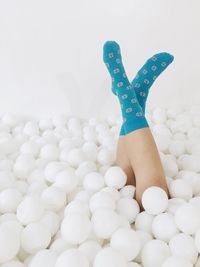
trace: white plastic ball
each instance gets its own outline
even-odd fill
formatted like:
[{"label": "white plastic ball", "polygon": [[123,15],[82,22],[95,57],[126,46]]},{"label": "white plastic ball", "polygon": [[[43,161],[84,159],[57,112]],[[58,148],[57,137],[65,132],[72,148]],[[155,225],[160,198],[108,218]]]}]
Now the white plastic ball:
[{"label": "white plastic ball", "polygon": [[50,250],[54,252],[58,255],[65,251],[65,250],[76,247],[76,245],[73,245],[68,243],[61,237],[56,237],[54,241],[51,243]]},{"label": "white plastic ball", "polygon": [[200,229],[198,229],[195,234],[195,240],[194,238],[196,248],[199,253],[200,251]]},{"label": "white plastic ball", "polygon": [[100,123],[100,119],[95,117],[91,117],[90,119],[89,117],[88,124],[91,125],[95,126],[98,125]]},{"label": "white plastic ball", "polygon": [[3,159],[1,160],[0,161],[0,171],[12,171],[13,165],[13,161],[10,159]]},{"label": "white plastic ball", "polygon": [[159,150],[159,151],[163,152],[167,152],[169,147],[170,141],[170,137],[167,135],[156,134],[155,136],[154,134],[154,139],[157,146]]},{"label": "white plastic ball", "polygon": [[168,212],[172,214],[173,215],[175,214],[178,208],[182,205],[186,203],[186,200],[185,200],[181,198],[171,198],[170,200],[169,198],[168,205],[166,212]]},{"label": "white plastic ball", "polygon": [[67,122],[67,116],[64,114],[57,114],[53,116],[52,121],[52,122],[55,127],[58,126],[66,126]]},{"label": "white plastic ball", "polygon": [[109,208],[114,210],[116,206],[115,201],[111,195],[107,192],[99,191],[101,192],[97,192],[90,198],[89,205],[90,210],[92,213],[98,208]]},{"label": "white plastic ball", "polygon": [[169,245],[172,255],[174,256],[178,256],[182,258],[184,258],[191,262],[193,264],[196,262],[198,254],[197,248],[195,247],[195,243],[193,238],[189,235],[182,233],[180,233],[171,238],[170,242],[169,240]]},{"label": "white plastic ball", "polygon": [[83,137],[85,141],[89,141],[96,142],[97,139],[97,135],[94,127],[92,126],[85,126],[83,129]]},{"label": "white plastic ball", "polygon": [[153,219],[152,226],[152,232],[155,238],[158,239],[162,240],[166,242],[170,242],[169,241],[173,236],[179,232],[179,231],[175,223],[174,217],[173,215],[166,212],[165,212],[158,215]]},{"label": "white plastic ball", "polygon": [[149,233],[152,234],[152,224],[154,217],[154,216],[150,214],[145,211],[140,212],[136,217],[135,222],[135,229],[137,230],[141,230]]},{"label": "white plastic ball", "polygon": [[45,144],[44,145],[48,143],[51,144],[57,145],[58,141],[58,138],[56,136],[54,131],[49,129],[45,131],[41,134],[41,137],[45,140]]},{"label": "white plastic ball", "polygon": [[141,249],[139,253],[134,260],[135,261],[141,263],[142,261],[141,257],[142,249],[146,243],[147,243],[151,240],[153,240],[153,236],[151,234],[141,230],[136,230],[136,231],[138,234],[140,239]]},{"label": "white plastic ball", "polygon": [[89,267],[89,262],[85,255],[79,250],[75,248],[73,248],[65,251],[58,257],[56,262],[55,267],[66,267],[66,265],[69,265],[71,267]]},{"label": "white plastic ball", "polygon": [[200,225],[200,213],[198,209],[195,205],[192,205],[191,203],[188,203],[181,205],[177,210],[175,214],[175,221],[177,226],[183,233],[188,234],[194,234],[198,229]]},{"label": "white plastic ball", "polygon": [[69,136],[69,132],[68,129],[64,128],[66,127],[61,126],[57,126],[54,130],[55,136],[58,138],[62,138],[66,136]]},{"label": "white plastic ball", "polygon": [[40,221],[38,222],[42,224],[50,231],[52,237],[53,236],[57,233],[57,232],[59,228],[60,224],[59,226],[60,221],[59,217],[55,212],[47,211],[42,217]]},{"label": "white plastic ball", "polygon": [[199,210],[200,206],[200,196],[196,196],[198,197],[195,197],[189,200],[189,204],[190,202],[193,206],[194,204]]},{"label": "white plastic ball", "polygon": [[73,147],[78,148],[79,148],[83,145],[84,141],[82,137],[81,136],[81,131],[80,133],[75,131],[76,132],[72,132],[74,133],[70,135],[71,137],[71,141],[73,145]]},{"label": "white plastic ball", "polygon": [[79,200],[74,200],[70,202],[66,207],[64,213],[65,216],[71,213],[75,213],[84,214],[89,216],[90,214],[89,208],[87,204],[86,203]]},{"label": "white plastic ball", "polygon": [[189,139],[195,138],[199,138],[200,136],[200,129],[196,127],[192,127],[194,128],[189,129],[187,133]]},{"label": "white plastic ball", "polygon": [[0,223],[7,221],[10,221],[15,220],[13,221],[17,220],[17,217],[15,213],[6,213],[0,216]]},{"label": "white plastic ball", "polygon": [[36,181],[37,182],[32,182],[28,188],[27,193],[27,194],[31,196],[32,194],[32,196],[37,195],[35,196],[40,196],[43,190],[47,188],[47,184],[43,181],[44,182],[40,182]]},{"label": "white plastic ball", "polygon": [[110,127],[111,126],[115,126],[117,124],[118,120],[118,116],[117,116],[114,114],[107,116],[106,120]]},{"label": "white plastic ball", "polygon": [[105,175],[106,171],[111,167],[108,165],[101,165],[101,168],[100,166],[98,170],[99,172],[100,173],[103,175]]},{"label": "white plastic ball", "polygon": [[181,140],[171,140],[169,146],[169,152],[173,155],[177,157],[183,154],[184,154],[185,150],[185,146],[183,141]]},{"label": "white plastic ball", "polygon": [[67,214],[62,222],[61,227],[61,233],[66,242],[73,244],[79,244],[85,241],[88,237],[90,233],[91,229],[91,223],[88,216],[84,214],[76,213],[71,213]]},{"label": "white plastic ball", "polygon": [[68,154],[67,156],[67,160],[70,165],[70,166],[74,167],[78,167],[85,159],[85,156],[82,150],[78,148],[73,148],[75,149],[71,149]]},{"label": "white plastic ball", "polygon": [[167,117],[167,115],[165,109],[158,107],[156,108],[154,108],[152,115],[153,121],[156,123],[164,123],[166,121]]},{"label": "white plastic ball", "polygon": [[190,262],[184,258],[179,257],[175,256],[171,256],[167,258],[162,265],[162,267],[191,267],[194,266],[190,263],[192,262]]},{"label": "white plastic ball", "polygon": [[115,151],[109,149],[103,148],[101,149],[100,149],[98,153],[97,158],[98,163],[102,164],[103,165],[110,165],[114,164],[116,158],[115,153]]},{"label": "white plastic ball", "polygon": [[198,172],[200,171],[200,157],[197,155],[192,155],[185,154],[181,155],[178,159],[178,162],[177,160],[180,169],[185,170],[191,171]]},{"label": "white plastic ball", "polygon": [[25,267],[25,266],[22,262],[15,260],[11,261],[5,263],[0,266],[2,267]]},{"label": "white plastic ball", "polygon": [[81,123],[80,119],[75,117],[72,117],[68,119],[67,124],[68,128],[70,129],[75,128],[76,129],[81,127]]},{"label": "white plastic ball", "polygon": [[136,262],[128,262],[127,265],[127,267],[141,267],[141,265]]},{"label": "white plastic ball", "polygon": [[66,193],[70,193],[74,191],[78,185],[79,179],[75,173],[76,172],[72,169],[65,169],[67,170],[62,170],[62,171],[56,174],[55,181],[54,185],[59,188],[66,192]]},{"label": "white plastic ball", "polygon": [[139,252],[141,248],[140,238],[137,232],[132,229],[130,229],[121,227],[115,231],[112,236],[110,242],[110,246],[115,249],[119,251],[125,257],[127,261],[131,261],[131,260],[135,259]]},{"label": "white plastic ball", "polygon": [[193,195],[196,196],[200,195],[200,174],[198,173],[199,174],[192,172],[192,174],[191,175],[187,175],[187,176],[183,178],[188,184],[192,187]]},{"label": "white plastic ball", "polygon": [[121,196],[120,195],[119,189],[118,191],[116,188],[107,186],[103,188],[103,190],[102,188],[100,192],[106,192],[110,194],[111,194],[112,198],[116,201],[120,199]]},{"label": "white plastic ball", "polygon": [[111,167],[106,171],[105,176],[104,175],[106,185],[118,189],[122,188],[126,183],[127,181],[127,177],[125,173],[121,168],[117,166],[112,166],[114,167]]},{"label": "white plastic ball", "polygon": [[41,201],[46,209],[49,210],[54,211],[58,211],[64,207],[66,203],[66,194],[62,189],[58,188],[57,187],[52,185],[44,190],[41,195]]},{"label": "white plastic ball", "polygon": [[81,177],[83,177],[87,175],[87,174],[91,172],[95,172],[97,169],[97,167],[95,163],[91,161],[86,161],[82,162],[76,170],[76,174]]},{"label": "white plastic ball", "polygon": [[181,198],[187,200],[191,199],[193,194],[192,188],[193,187],[184,180],[182,179],[175,179],[177,180],[173,180],[170,184],[169,189],[170,196],[173,198]]},{"label": "white plastic ball", "polygon": [[126,218],[123,216],[119,214],[118,215],[119,221],[119,225],[120,227],[129,228],[130,230],[131,226],[131,225],[127,218]]},{"label": "white plastic ball", "polygon": [[[110,238],[111,236],[117,229],[120,225],[120,220],[118,215],[114,210],[106,208],[98,208],[93,214],[91,220],[93,228],[93,230],[97,237],[101,238],[106,239]],[[106,226],[106,227],[103,226],[107,225]]]},{"label": "white plastic ball", "polygon": [[38,125],[36,121],[30,121],[26,123],[24,127],[24,132],[23,130],[24,134],[25,134],[29,136],[38,135],[39,133],[39,129]]},{"label": "white plastic ball", "polygon": [[165,260],[167,258],[170,256],[170,251],[169,247],[164,241],[160,240],[153,239],[153,240],[148,241],[144,246],[141,253],[142,265],[146,267],[157,267],[162,266],[162,264]]},{"label": "white plastic ball", "polygon": [[0,136],[0,150],[2,155],[8,155],[12,156],[15,152],[17,152],[18,147],[18,143],[17,140],[16,140],[9,135],[7,136]]},{"label": "white plastic ball", "polygon": [[45,228],[47,227],[41,223],[32,223],[28,225],[27,225],[22,232],[21,237],[21,243],[22,249],[30,254],[33,254],[39,251],[39,250],[47,248],[51,240],[51,234],[49,230],[50,229]]},{"label": "white plastic ball", "polygon": [[184,133],[180,132],[177,132],[173,134],[173,138],[174,140],[178,140],[185,141],[186,139],[186,135]]},{"label": "white plastic ball", "polygon": [[59,150],[57,146],[53,144],[47,144],[43,146],[40,151],[40,157],[46,159],[53,160],[57,160],[59,155]]},{"label": "white plastic ball", "polygon": [[79,191],[74,197],[74,200],[78,200],[82,202],[88,203],[91,196],[92,195],[90,191],[89,193],[87,190],[83,190]]},{"label": "white plastic ball", "polygon": [[182,112],[182,108],[181,108],[177,106],[176,107],[170,108],[167,109],[167,114],[168,118],[170,118],[174,119]]},{"label": "white plastic ball", "polygon": [[0,224],[0,262],[1,264],[14,258],[17,254],[20,248],[20,237],[19,232],[15,230],[17,228],[13,227],[10,227],[10,226],[9,222],[5,222]]},{"label": "white plastic ball", "polygon": [[49,159],[37,158],[35,162],[35,168],[38,169],[44,169],[50,161]]},{"label": "white plastic ball", "polygon": [[100,122],[102,123],[97,124],[95,128],[98,133],[107,133],[108,129],[109,129],[108,125],[104,122]]},{"label": "white plastic ball", "polygon": [[74,147],[71,143],[71,146],[68,145],[63,147],[60,151],[59,160],[62,162],[67,163],[68,161],[68,155],[70,151],[70,150],[74,148]]},{"label": "white plastic ball", "polygon": [[53,127],[52,120],[49,118],[42,118],[39,120],[39,124],[38,122],[40,130],[44,131],[45,130],[54,128]]},{"label": "white plastic ball", "polygon": [[14,188],[9,188],[2,191],[1,190],[0,197],[0,211],[1,213],[12,212],[16,212],[17,208],[17,207],[22,200],[22,195],[19,191]]},{"label": "white plastic ball", "polygon": [[84,141],[79,134],[80,133],[75,133],[77,132],[73,133],[71,140],[71,142],[72,142],[74,147],[79,148],[83,145]]},{"label": "white plastic ball", "polygon": [[108,248],[104,248],[98,252],[94,260],[94,262],[93,266],[96,267],[100,267],[104,266],[105,267],[127,267],[127,263],[125,257],[116,250],[110,247],[106,247]]},{"label": "white plastic ball", "polygon": [[23,143],[23,144],[20,148],[20,152],[24,154],[31,154],[35,157],[37,157],[40,148],[38,144],[32,141],[30,141]]},{"label": "white plastic ball", "polygon": [[42,217],[44,210],[43,206],[39,198],[35,196],[26,196],[19,205],[17,209],[17,217],[20,222],[25,225],[29,224],[29,223],[37,221]]},{"label": "white plastic ball", "polygon": [[10,127],[14,127],[18,124],[16,123],[19,123],[19,119],[13,114],[5,113],[2,117],[1,119],[4,124],[9,126]]},{"label": "white plastic ball", "polygon": [[[29,138],[29,141],[32,142],[37,145],[40,150],[46,143],[46,142],[45,138],[39,135],[35,136],[33,136]],[[27,141],[28,143],[28,138]],[[38,154],[37,155],[38,157]]]},{"label": "white plastic ball", "polygon": [[155,186],[151,186],[145,190],[142,196],[142,204],[144,208],[149,214],[156,215],[163,212],[167,209],[168,203],[168,197],[166,193],[162,188]]},{"label": "white plastic ball", "polygon": [[43,266],[54,267],[55,265],[55,263],[57,259],[57,256],[55,252],[45,249],[43,250],[41,250],[35,254],[33,258],[31,260],[28,266],[31,267],[45,267]]},{"label": "white plastic ball", "polygon": [[48,163],[44,171],[45,176],[46,180],[50,182],[54,182],[55,180],[56,174],[65,169],[66,169],[66,164],[60,163],[62,162],[55,161]]},{"label": "white plastic ball", "polygon": [[200,265],[200,257],[198,255],[198,259],[195,265],[195,267],[199,267]]},{"label": "white plastic ball", "polygon": [[120,189],[120,193],[121,197],[134,198],[136,189],[136,187],[132,185],[128,185],[124,186],[124,187]]},{"label": "white plastic ball", "polygon": [[30,154],[20,154],[22,155],[18,156],[14,165],[14,172],[17,177],[21,179],[26,179],[33,169],[34,169],[35,165],[35,158]]},{"label": "white plastic ball", "polygon": [[12,172],[8,171],[0,171],[0,191],[1,191],[7,188],[12,187],[15,181],[15,177]]},{"label": "white plastic ball", "polygon": [[93,240],[89,240],[84,242],[79,246],[79,248],[78,249],[86,256],[90,263],[91,264],[93,264],[94,259],[96,255],[101,249],[102,248],[100,244],[97,241]]},{"label": "white plastic ball", "polygon": [[117,205],[116,209],[118,213],[125,217],[129,222],[129,223],[133,223],[134,222],[136,217],[139,213],[140,212],[140,208],[138,203],[135,199],[127,198],[122,198],[117,201]]},{"label": "white plastic ball", "polygon": [[104,187],[104,177],[100,174],[97,172],[92,172],[90,173],[89,173],[84,177],[83,184],[84,189],[91,191],[95,191],[94,192],[98,191]]},{"label": "white plastic ball", "polygon": [[41,169],[35,168],[37,169],[35,169],[32,171],[27,179],[27,182],[30,184],[36,182],[45,182],[45,178],[44,171]]},{"label": "white plastic ball", "polygon": [[166,158],[162,159],[163,168],[164,168],[165,175],[171,177],[175,177],[178,173],[178,167],[175,160],[170,159],[165,157]]},{"label": "white plastic ball", "polygon": [[106,148],[111,150],[114,149],[114,150],[116,149],[117,141],[114,139],[112,134],[110,134],[103,138],[102,142],[102,146]]},{"label": "white plastic ball", "polygon": [[59,147],[60,149],[67,148],[71,149],[72,148],[75,146],[74,142],[71,141],[73,140],[69,137],[72,135],[70,135],[64,138],[59,141]]}]

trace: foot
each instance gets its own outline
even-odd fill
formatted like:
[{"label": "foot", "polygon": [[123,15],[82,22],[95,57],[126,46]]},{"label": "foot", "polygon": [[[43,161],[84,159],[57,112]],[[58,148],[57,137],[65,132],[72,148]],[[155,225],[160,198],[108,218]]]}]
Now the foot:
[{"label": "foot", "polygon": [[104,51],[103,58],[112,79],[112,85],[118,97],[121,108],[123,120],[123,126],[125,130],[125,134],[127,134],[138,129],[142,128],[149,127],[149,126],[137,99],[134,89],[132,92],[132,86],[129,81],[123,66],[119,45],[116,42],[110,41],[104,44]]}]

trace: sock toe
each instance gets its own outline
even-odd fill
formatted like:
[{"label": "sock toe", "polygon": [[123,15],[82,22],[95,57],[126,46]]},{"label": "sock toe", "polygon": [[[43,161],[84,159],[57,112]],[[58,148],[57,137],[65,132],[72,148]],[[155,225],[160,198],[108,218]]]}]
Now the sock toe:
[{"label": "sock toe", "polygon": [[107,52],[112,50],[113,51],[118,51],[120,48],[119,44],[115,41],[106,41],[103,46],[103,47],[104,52]]},{"label": "sock toe", "polygon": [[169,64],[174,60],[174,56],[166,52],[160,52],[162,53],[155,54],[152,58],[153,61],[159,60],[157,61],[167,62],[165,63]]},{"label": "sock toe", "polygon": [[106,41],[103,46],[103,58],[105,63],[107,63],[113,59],[117,59],[117,58],[121,59],[120,48],[119,44],[117,42],[113,41]]}]

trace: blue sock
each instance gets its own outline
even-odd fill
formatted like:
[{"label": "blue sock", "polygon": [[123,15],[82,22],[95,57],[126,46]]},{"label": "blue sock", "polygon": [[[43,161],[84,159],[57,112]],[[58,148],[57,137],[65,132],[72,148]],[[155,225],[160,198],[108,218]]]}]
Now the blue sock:
[{"label": "blue sock", "polygon": [[139,102],[142,108],[144,113],[145,113],[146,100],[147,100],[148,95],[150,87],[151,87],[156,79],[172,62],[174,58],[173,56],[168,53],[164,52],[163,53],[159,53],[148,59],[144,65],[138,72],[135,78],[133,79],[132,84]]},{"label": "blue sock", "polygon": [[[156,79],[172,62],[174,58],[173,56],[168,53],[164,52],[156,54],[147,60],[146,62],[143,66],[138,72],[136,76],[131,83],[132,87],[132,89],[130,90],[134,90],[139,103],[142,109],[144,114],[145,114],[146,101],[148,96],[150,87],[151,87]],[[120,132],[120,136],[125,134],[125,132],[122,125]],[[115,88],[112,83],[112,91],[116,96],[116,92]],[[121,54],[117,57],[119,58],[118,62],[121,61]],[[107,67],[109,63],[110,62],[107,62]]]},{"label": "blue sock", "polygon": [[143,128],[149,127],[148,123],[145,117],[142,109],[138,101],[134,90],[131,90],[132,86],[128,80],[122,62],[121,54],[119,45],[115,42],[109,41],[104,44],[104,51],[103,58],[105,63],[112,78],[112,86],[115,93],[118,97],[121,107],[122,114],[123,120],[123,127],[125,134],[127,134],[138,129]]}]

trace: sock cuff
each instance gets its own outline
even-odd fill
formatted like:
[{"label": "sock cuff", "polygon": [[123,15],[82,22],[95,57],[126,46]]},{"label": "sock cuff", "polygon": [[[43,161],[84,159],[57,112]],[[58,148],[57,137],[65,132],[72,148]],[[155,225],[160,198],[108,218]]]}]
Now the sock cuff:
[{"label": "sock cuff", "polygon": [[145,128],[149,128],[149,125],[144,115],[143,117],[135,118],[130,121],[131,122],[127,121],[123,124],[125,125],[123,125],[125,134],[127,134],[138,129]]}]

